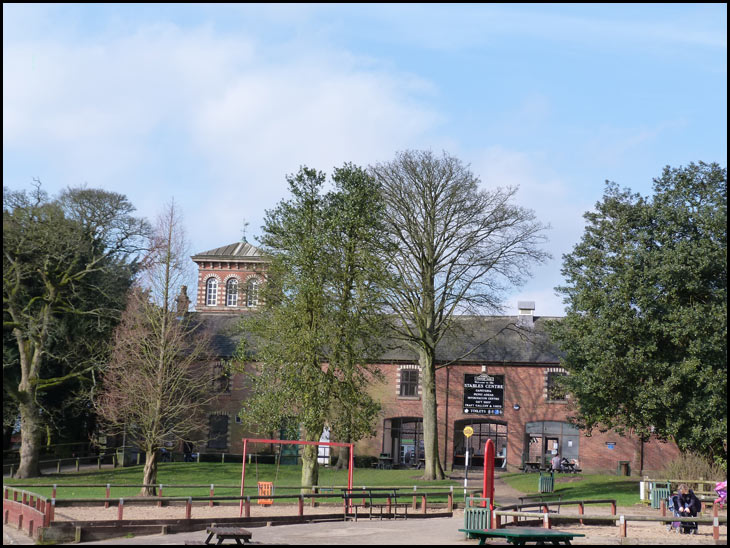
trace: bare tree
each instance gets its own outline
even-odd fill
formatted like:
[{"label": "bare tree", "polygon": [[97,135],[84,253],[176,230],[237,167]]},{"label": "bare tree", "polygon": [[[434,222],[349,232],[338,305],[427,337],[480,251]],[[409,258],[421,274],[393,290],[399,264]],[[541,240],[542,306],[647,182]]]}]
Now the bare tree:
[{"label": "bare tree", "polygon": [[[135,288],[130,294],[120,327],[116,330],[112,357],[103,379],[103,388],[96,401],[99,414],[113,430],[126,428],[134,444],[146,455],[143,484],[150,486],[156,483],[159,450],[168,442],[187,439],[204,426],[204,408],[212,400],[211,377],[204,368],[209,358],[209,338],[192,315],[179,315],[173,305],[176,292],[185,278],[187,251],[179,214],[172,203],[159,219],[155,230],[153,251],[147,258],[142,287]],[[155,495],[154,487],[144,487],[142,495]]]},{"label": "bare tree", "polygon": [[436,348],[456,314],[493,312],[501,309],[502,294],[509,286],[520,284],[528,276],[530,265],[549,256],[537,246],[546,239],[541,233],[548,227],[536,221],[533,212],[510,203],[516,192],[515,188],[480,189],[480,180],[457,159],[445,153],[439,158],[429,151],[405,151],[397,155],[394,161],[370,168],[381,186],[386,206],[391,246],[387,252],[396,280],[387,297],[396,321],[395,332],[417,352],[422,372],[425,479],[442,479],[444,475],[438,452],[435,364]]}]

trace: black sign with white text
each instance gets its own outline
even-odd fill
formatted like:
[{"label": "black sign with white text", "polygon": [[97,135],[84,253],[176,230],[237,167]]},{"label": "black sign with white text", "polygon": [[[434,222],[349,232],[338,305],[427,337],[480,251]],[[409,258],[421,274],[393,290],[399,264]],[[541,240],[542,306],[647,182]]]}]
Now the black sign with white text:
[{"label": "black sign with white text", "polygon": [[463,413],[468,414],[502,414],[504,401],[504,375],[470,374],[465,374],[464,381],[464,390]]}]

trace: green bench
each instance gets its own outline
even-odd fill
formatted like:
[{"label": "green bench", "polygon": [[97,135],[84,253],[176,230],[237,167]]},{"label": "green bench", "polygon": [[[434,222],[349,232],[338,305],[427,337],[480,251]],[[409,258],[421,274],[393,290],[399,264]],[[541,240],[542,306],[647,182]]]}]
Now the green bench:
[{"label": "green bench", "polygon": [[532,543],[539,544],[570,545],[574,537],[584,537],[584,534],[580,534],[548,529],[518,527],[516,528],[492,529],[458,529],[470,537],[480,539],[480,545],[485,545],[488,539],[501,538],[514,545],[523,545]]}]

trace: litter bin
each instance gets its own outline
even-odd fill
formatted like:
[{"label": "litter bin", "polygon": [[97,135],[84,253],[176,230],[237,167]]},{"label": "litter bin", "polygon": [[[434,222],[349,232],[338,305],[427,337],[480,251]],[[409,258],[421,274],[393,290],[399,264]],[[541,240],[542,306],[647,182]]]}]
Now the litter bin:
[{"label": "litter bin", "polygon": [[618,461],[617,471],[617,475],[622,476],[630,476],[630,461]]},{"label": "litter bin", "polygon": [[554,472],[546,473],[540,472],[539,480],[539,484],[538,493],[554,493]]}]

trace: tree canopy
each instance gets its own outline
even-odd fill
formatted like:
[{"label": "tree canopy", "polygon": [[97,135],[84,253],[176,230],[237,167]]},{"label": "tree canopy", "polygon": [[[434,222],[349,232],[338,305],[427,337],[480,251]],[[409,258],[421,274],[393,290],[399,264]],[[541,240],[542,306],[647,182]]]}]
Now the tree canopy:
[{"label": "tree canopy", "polygon": [[440,157],[429,151],[406,151],[398,154],[394,160],[371,168],[383,195],[388,247],[385,251],[386,261],[392,270],[394,282],[385,294],[389,308],[396,319],[394,332],[417,352],[422,373],[425,464],[424,479],[440,479],[444,477],[438,453],[435,365],[435,349],[450,325],[455,314],[492,312],[500,309],[505,289],[519,284],[529,276],[531,265],[548,257],[540,248],[546,226],[536,220],[534,213],[513,203],[516,188],[483,189],[478,178],[459,160],[445,153]]},{"label": "tree canopy", "polygon": [[68,394],[71,383],[90,378],[109,353],[106,339],[119,318],[127,289],[137,268],[136,259],[149,229],[146,222],[133,216],[134,208],[123,195],[96,189],[78,188],[65,190],[58,198],[50,199],[38,184],[33,192],[20,192],[4,189],[3,204],[3,309],[4,331],[12,332],[15,348],[13,353],[4,353],[4,392],[17,404],[21,419],[22,443],[18,478],[39,475],[38,460],[41,436],[46,425],[40,409],[53,404],[47,398],[48,392],[62,385]]},{"label": "tree canopy", "polygon": [[653,433],[662,438],[675,440],[680,448],[725,461],[727,426],[727,169],[702,162],[679,168],[666,167],[660,177],[654,180],[654,196],[643,197],[609,182],[594,211],[584,214],[587,224],[582,239],[564,259],[562,271],[567,284],[558,288],[568,306],[567,316],[552,326],[551,332],[565,354],[564,366],[571,374],[563,379],[577,402],[576,418],[582,427],[629,429],[644,437]]},{"label": "tree canopy", "polygon": [[[334,191],[323,193],[326,174],[305,167],[288,179],[291,199],[282,201],[273,211],[267,211],[262,240],[264,251],[271,260],[262,294],[262,308],[245,326],[254,336],[257,366],[255,374],[251,376],[252,394],[244,403],[242,417],[263,432],[276,432],[290,420],[301,426],[303,439],[318,442],[325,426],[329,426],[336,439],[352,442],[371,433],[377,407],[364,389],[368,380],[378,375],[367,364],[376,353],[382,318],[379,282],[385,271],[375,250],[381,239],[381,207],[375,182],[360,168],[347,164],[333,173]],[[302,486],[317,485],[317,468],[316,450],[308,447],[304,449]]]}]

